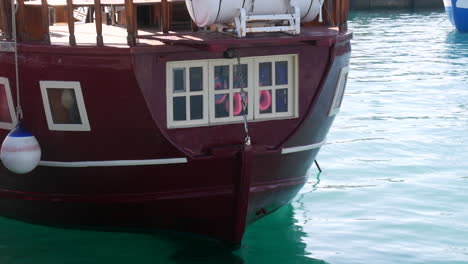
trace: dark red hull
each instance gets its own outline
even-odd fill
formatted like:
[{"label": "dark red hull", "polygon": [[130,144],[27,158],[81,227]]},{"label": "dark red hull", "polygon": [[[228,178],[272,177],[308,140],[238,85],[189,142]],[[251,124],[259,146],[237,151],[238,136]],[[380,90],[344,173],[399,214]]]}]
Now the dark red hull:
[{"label": "dark red hull", "polygon": [[[167,129],[165,88],[166,82],[166,63],[173,61],[223,58],[223,52],[204,51],[186,46],[171,45],[127,48],[65,47],[20,44],[19,50],[22,102],[26,127],[36,136],[42,147],[42,160],[63,162],[125,160],[174,159],[186,158],[187,163],[142,166],[100,167],[85,167],[75,168],[40,166],[27,175],[17,175],[0,166],[0,214],[6,216],[43,224],[66,226],[92,226],[141,228],[145,229],[160,228],[197,233],[236,243],[240,242],[246,226],[290,201],[307,181],[307,172],[325,139],[333,120],[329,114],[340,70],[349,64],[350,46],[350,34],[323,35],[319,41],[293,42],[289,44],[251,45],[239,49],[242,57],[299,54],[299,118],[249,123],[252,146],[245,149],[243,123],[191,128]],[[39,88],[40,80],[80,81],[92,130],[85,132],[49,131]],[[11,87],[15,87],[13,53],[0,52],[0,75],[9,79]],[[313,146],[317,147],[287,154],[283,150],[301,146]],[[9,131],[1,129],[0,138],[4,138]]]}]

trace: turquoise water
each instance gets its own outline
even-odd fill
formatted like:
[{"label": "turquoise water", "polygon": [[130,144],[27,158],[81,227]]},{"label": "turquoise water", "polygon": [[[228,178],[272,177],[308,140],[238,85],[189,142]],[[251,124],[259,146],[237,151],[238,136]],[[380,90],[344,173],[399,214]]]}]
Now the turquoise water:
[{"label": "turquoise water", "polygon": [[174,233],[150,235],[55,229],[0,218],[0,264],[85,263],[309,263],[349,264],[360,263],[384,264],[397,263],[414,264],[418,263],[447,264],[468,263],[468,160],[468,82],[468,34],[455,33],[443,12],[405,13],[400,12],[352,13],[350,27],[355,31],[350,78],[342,109],[318,158],[324,172],[319,175],[315,168],[311,168],[309,182],[294,202],[248,228],[243,246],[235,252],[217,243]]}]

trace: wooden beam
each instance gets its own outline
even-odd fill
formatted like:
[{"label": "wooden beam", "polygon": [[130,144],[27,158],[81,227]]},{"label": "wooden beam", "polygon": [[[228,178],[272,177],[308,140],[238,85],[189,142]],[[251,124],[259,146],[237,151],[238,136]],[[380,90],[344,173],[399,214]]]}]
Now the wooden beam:
[{"label": "wooden beam", "polygon": [[163,22],[162,29],[163,33],[168,33],[169,31],[169,8],[167,0],[163,0],[161,1],[162,9],[162,24]]},{"label": "wooden beam", "polygon": [[340,18],[340,14],[341,0],[335,0],[333,4],[333,25],[335,26],[339,26]]},{"label": "wooden beam", "polygon": [[18,9],[17,12],[16,16],[17,26],[17,33],[15,37],[16,38],[19,40],[24,40],[22,41],[28,40],[28,37],[26,31],[26,27],[24,19],[25,13],[25,9],[24,0],[17,0]]},{"label": "wooden beam", "polygon": [[41,9],[42,21],[44,29],[44,33],[43,40],[48,44],[50,44],[49,24],[49,10],[47,0],[41,0]]},{"label": "wooden beam", "polygon": [[101,1],[99,0],[94,0],[95,6],[95,21],[97,36],[97,46],[103,46],[102,26],[102,10]]},{"label": "wooden beam", "polygon": [[135,13],[135,8],[133,2],[133,0],[125,0],[125,8],[127,20],[127,31],[128,33],[127,38],[127,42],[129,46],[135,46],[136,42],[136,33],[135,31],[136,27],[135,22],[136,24]]},{"label": "wooden beam", "polygon": [[350,5],[349,0],[342,0],[343,3],[342,8],[342,13],[341,20],[342,18],[341,25],[340,29],[344,31],[348,30],[347,29],[347,22],[349,15],[349,11]]},{"label": "wooden beam", "polygon": [[74,17],[73,13],[74,11],[73,4],[73,0],[67,0],[67,14],[69,33],[69,42],[71,46],[76,46],[76,41],[74,29]]}]

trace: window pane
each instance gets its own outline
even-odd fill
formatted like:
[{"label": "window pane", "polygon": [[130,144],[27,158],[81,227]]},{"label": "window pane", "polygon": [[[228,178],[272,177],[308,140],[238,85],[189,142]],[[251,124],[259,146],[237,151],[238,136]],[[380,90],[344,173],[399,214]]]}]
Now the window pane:
[{"label": "window pane", "polygon": [[174,98],[173,99],[173,117],[174,121],[182,121],[186,120],[186,97],[176,97]]},{"label": "window pane", "polygon": [[12,123],[12,121],[10,111],[8,104],[7,94],[6,93],[6,89],[4,85],[2,84],[0,84],[0,122],[8,123]]},{"label": "window pane", "polygon": [[277,90],[276,91],[276,112],[288,112],[288,89],[279,89]]},{"label": "window pane", "polygon": [[181,68],[179,69],[174,69],[173,72],[173,84],[174,92],[184,92],[186,91],[185,84],[185,68]]},{"label": "window pane", "polygon": [[275,62],[275,73],[276,85],[284,85],[288,84],[288,62],[286,61]]},{"label": "window pane", "polygon": [[340,101],[339,99],[338,107],[341,107],[342,101],[343,101],[344,93],[346,87],[348,75],[348,73],[346,73],[343,78],[342,85],[340,91]]},{"label": "window pane", "polygon": [[[243,116],[244,111],[243,110],[242,100],[241,93],[234,93],[233,98],[233,112],[234,116]],[[245,114],[248,115],[248,93],[246,93],[246,109]]]},{"label": "window pane", "polygon": [[215,66],[214,69],[215,78],[214,80],[215,90],[220,90],[229,89],[229,66],[225,65],[223,66]]},{"label": "window pane", "polygon": [[203,89],[203,68],[201,67],[191,67],[190,70],[190,91],[202,91]]},{"label": "window pane", "polygon": [[[248,65],[246,64],[242,64],[239,68],[239,65],[234,65],[233,70],[233,75],[234,85],[233,83],[234,88],[247,88],[248,86]],[[240,71],[239,69],[240,67]]]},{"label": "window pane", "polygon": [[344,74],[343,78],[340,83],[340,87],[337,87],[337,92],[336,90],[337,95],[336,96],[336,100],[333,106],[333,109],[341,107],[342,102],[344,94],[344,92],[346,85],[348,73],[347,73],[345,74]]},{"label": "window pane", "polygon": [[272,113],[272,95],[271,90],[263,90],[259,92],[259,105],[260,113],[263,114],[268,113]]},{"label": "window pane", "polygon": [[56,89],[48,88],[47,93],[52,117],[54,124],[82,124],[78,107],[75,93],[74,89]]},{"label": "window pane", "polygon": [[229,110],[230,110],[229,106],[229,102],[230,98],[229,94],[217,94],[219,95],[215,95],[215,118],[218,118],[229,117]]},{"label": "window pane", "polygon": [[268,63],[260,63],[259,66],[259,86],[271,86],[272,84],[272,63],[270,62],[266,62]]},{"label": "window pane", "polygon": [[202,95],[198,95],[196,96],[191,96],[190,99],[190,119],[192,120],[196,120],[203,119],[203,97]]}]

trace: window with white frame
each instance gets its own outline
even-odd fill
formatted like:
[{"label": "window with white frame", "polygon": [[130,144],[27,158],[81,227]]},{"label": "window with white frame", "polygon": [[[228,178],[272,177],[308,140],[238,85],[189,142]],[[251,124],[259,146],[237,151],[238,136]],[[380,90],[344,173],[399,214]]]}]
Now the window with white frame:
[{"label": "window with white frame", "polygon": [[85,106],[80,84],[79,82],[63,81],[41,81],[40,84],[42,98],[48,126],[50,130],[67,131],[91,131]]},{"label": "window with white frame", "polygon": [[342,102],[344,95],[345,89],[346,87],[349,70],[349,66],[345,66],[347,67],[343,67],[340,71],[339,78],[336,86],[332,104],[330,109],[329,116],[331,116],[335,115],[339,112]]},{"label": "window with white frame", "polygon": [[257,119],[275,118],[292,116],[294,112],[295,88],[294,90],[296,78],[294,78],[294,57],[288,56],[282,56],[278,57],[269,57],[262,59],[256,59],[255,68],[256,98],[257,107],[255,108],[256,112],[255,115]]},{"label": "window with white frame", "polygon": [[251,76],[253,76],[253,67],[250,59],[242,59],[239,67],[237,60],[229,59],[231,60],[221,60],[211,61],[210,66],[210,82],[209,87],[210,103],[210,123],[224,123],[243,120],[244,111],[242,105],[241,88],[243,88],[246,93],[246,99],[247,103],[245,112],[249,119],[253,119],[253,112],[248,110],[253,108],[253,101],[249,99],[249,95],[253,95],[253,81]]},{"label": "window with white frame", "polygon": [[5,129],[9,129],[9,130],[13,129],[17,122],[14,108],[12,96],[8,78],[0,77],[0,128]]},{"label": "window with white frame", "polygon": [[228,59],[193,61],[171,62],[167,63],[167,122],[169,128],[198,126],[240,122],[243,120],[244,111],[242,104],[241,87],[246,93],[246,113],[248,120],[264,120],[282,118],[292,118],[297,117],[297,55],[281,55],[279,56],[257,57],[242,58],[239,65],[237,59]]},{"label": "window with white frame", "polygon": [[167,72],[167,81],[172,85],[167,86],[167,115],[169,125],[173,127],[203,125],[208,123],[208,95],[207,91],[208,81],[208,68],[205,62],[179,62],[177,63],[171,63],[171,67]]}]

